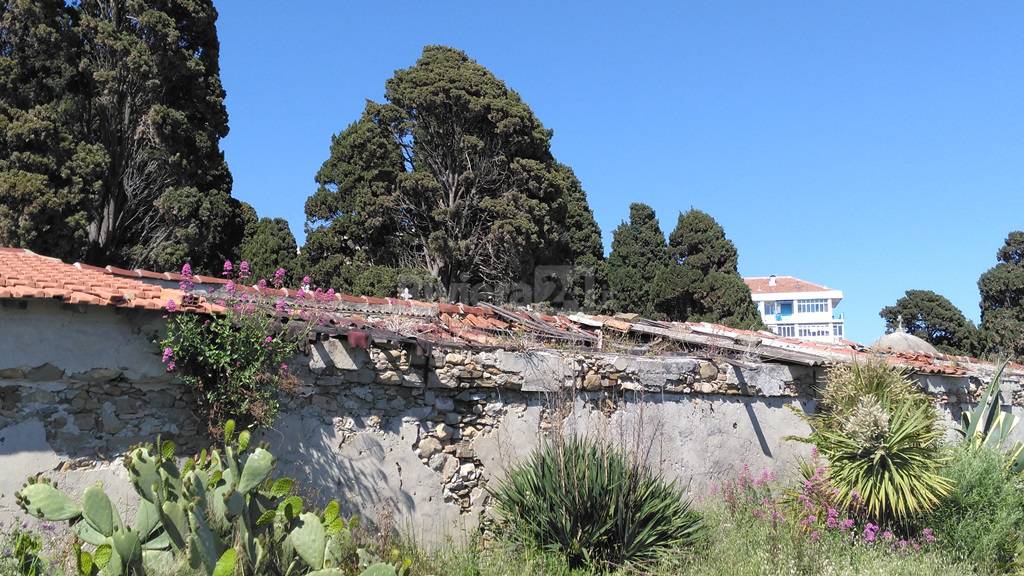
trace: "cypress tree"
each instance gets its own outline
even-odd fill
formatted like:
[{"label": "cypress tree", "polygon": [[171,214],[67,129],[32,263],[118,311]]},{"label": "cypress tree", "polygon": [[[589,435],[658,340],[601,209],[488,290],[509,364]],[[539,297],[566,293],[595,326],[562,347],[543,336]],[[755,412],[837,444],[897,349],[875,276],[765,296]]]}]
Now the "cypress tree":
[{"label": "cypress tree", "polygon": [[611,296],[610,307],[619,312],[631,312],[649,316],[655,313],[655,280],[668,264],[665,239],[654,210],[646,204],[632,203],[629,220],[620,224],[613,233],[612,249],[608,261],[608,282]]},{"label": "cypress tree", "polygon": [[752,300],[749,289],[738,272],[738,254],[734,244],[726,237],[724,229],[707,213],[693,209],[680,214],[675,228],[669,238],[668,248],[670,263],[656,281],[657,308],[672,319],[679,320],[719,323],[738,328],[751,329],[764,328],[756,307]]}]

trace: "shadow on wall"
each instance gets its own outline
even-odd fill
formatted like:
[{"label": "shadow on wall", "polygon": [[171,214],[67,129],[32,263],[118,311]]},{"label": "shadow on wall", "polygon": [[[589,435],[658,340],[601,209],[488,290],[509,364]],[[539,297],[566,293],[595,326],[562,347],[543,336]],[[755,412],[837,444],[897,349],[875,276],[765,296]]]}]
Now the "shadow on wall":
[{"label": "shadow on wall", "polygon": [[[278,458],[278,475],[294,477],[299,493],[317,506],[322,506],[332,499],[338,500],[346,514],[367,514],[366,504],[378,508],[377,514],[386,514],[388,509],[416,512],[416,503],[412,495],[403,489],[401,479],[402,458],[395,458],[396,445],[402,438],[399,419],[389,419],[390,428],[383,428],[378,432],[366,422],[355,421],[355,426],[362,431],[338,430],[336,426],[325,423],[318,417],[282,414],[273,428],[262,434],[271,445],[271,449]],[[363,518],[371,522],[375,518]],[[414,439],[409,440],[410,447]]]}]

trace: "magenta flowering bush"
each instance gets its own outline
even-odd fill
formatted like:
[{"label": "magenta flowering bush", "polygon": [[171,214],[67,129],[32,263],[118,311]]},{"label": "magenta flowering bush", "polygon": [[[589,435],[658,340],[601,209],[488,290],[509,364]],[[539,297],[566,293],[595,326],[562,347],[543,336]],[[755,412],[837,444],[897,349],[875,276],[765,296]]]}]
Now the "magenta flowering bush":
[{"label": "magenta flowering bush", "polygon": [[[278,412],[278,392],[292,389],[297,381],[288,371],[286,362],[297,352],[297,344],[306,342],[306,335],[314,323],[322,321],[320,313],[309,313],[304,306],[290,306],[283,298],[268,300],[255,291],[240,289],[239,283],[249,277],[249,264],[242,261],[236,268],[232,262],[225,261],[222,273],[228,280],[223,289],[209,296],[227,310],[222,315],[207,315],[188,312],[176,313],[179,309],[172,299],[165,308],[169,311],[167,334],[161,344],[163,348],[162,359],[168,371],[176,373],[192,388],[198,411],[205,419],[210,432],[217,435],[224,422],[231,419],[247,427],[270,425]],[[182,270],[181,288],[188,293],[195,289],[190,267],[186,264]],[[280,268],[275,275],[274,284],[279,286],[287,272]],[[322,298],[308,302],[313,305],[326,301],[326,292]],[[266,279],[257,284],[266,287]]]}]

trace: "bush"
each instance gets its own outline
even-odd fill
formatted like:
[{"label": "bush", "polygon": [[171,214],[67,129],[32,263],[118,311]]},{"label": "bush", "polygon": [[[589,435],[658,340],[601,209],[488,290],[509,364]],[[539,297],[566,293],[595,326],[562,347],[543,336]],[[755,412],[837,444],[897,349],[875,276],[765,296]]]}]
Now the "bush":
[{"label": "bush", "polygon": [[976,565],[981,573],[990,574],[1002,573],[1015,569],[1024,569],[1024,558],[1018,557],[1015,565],[1014,559],[1024,542],[1024,488],[1021,478],[1007,473],[1005,456],[997,450],[960,445],[952,450],[952,458],[943,472],[956,484],[956,488],[931,515],[930,522],[936,528],[946,547],[958,557]]},{"label": "bush", "polygon": [[933,509],[952,488],[951,482],[939,473],[943,460],[939,451],[943,434],[932,403],[903,372],[882,363],[838,365],[829,371],[818,414],[806,418],[812,429],[810,437],[801,439],[814,444],[828,463],[828,479],[836,491],[838,505],[854,514],[879,525],[909,528],[913,519]]},{"label": "bush", "polygon": [[499,522],[513,538],[529,546],[535,546],[563,555],[572,567],[586,566],[601,569],[608,566],[627,564],[643,565],[652,563],[665,553],[693,543],[701,533],[701,520],[675,485],[654,474],[642,463],[601,442],[583,438],[574,437],[549,441],[532,454],[528,461],[512,470],[493,493]]},{"label": "bush", "polygon": [[[232,282],[211,298],[224,307],[226,313],[210,316],[186,312],[171,314],[168,319],[166,338],[162,341],[164,362],[169,372],[177,372],[183,381],[192,388],[198,411],[205,420],[212,436],[219,436],[222,423],[234,419],[244,427],[272,425],[278,409],[277,392],[294,384],[295,380],[289,373],[285,362],[297,352],[296,343],[304,338],[311,324],[308,313],[290,309],[284,300],[268,301],[254,294],[239,292]],[[186,264],[182,271],[181,288],[187,292],[192,289],[191,270]],[[242,261],[238,281],[248,279],[248,264]],[[296,296],[314,299],[322,294],[321,290],[313,294],[298,290]],[[280,269],[275,276],[275,285],[279,285],[285,271]],[[225,275],[233,274],[233,265],[225,262]],[[176,312],[177,306],[172,300],[168,305],[168,312]]]}]

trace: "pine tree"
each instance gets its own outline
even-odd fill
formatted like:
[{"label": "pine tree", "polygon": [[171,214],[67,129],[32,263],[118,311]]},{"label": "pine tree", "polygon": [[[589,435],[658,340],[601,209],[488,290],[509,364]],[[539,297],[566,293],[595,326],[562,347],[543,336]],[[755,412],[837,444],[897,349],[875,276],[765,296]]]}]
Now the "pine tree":
[{"label": "pine tree", "polygon": [[998,264],[983,274],[978,281],[981,298],[981,338],[982,344],[989,354],[1020,359],[1024,359],[1024,232],[1014,231],[1009,234],[1004,244],[997,253]]},{"label": "pine tree", "polygon": [[978,329],[946,298],[932,291],[924,290],[909,290],[892,305],[884,307],[879,314],[886,322],[886,332],[896,331],[901,321],[906,331],[929,342],[942,351],[955,354],[968,355],[977,353]]},{"label": "pine tree", "polygon": [[[331,155],[317,174],[318,189],[306,203],[307,243],[302,252],[321,283],[351,284],[348,269],[379,266],[394,269],[417,269],[433,279],[446,294],[465,284],[491,287],[486,297],[500,301],[519,286],[532,287],[537,266],[586,265],[601,261],[600,236],[581,186],[570,170],[556,161],[550,151],[551,131],[545,128],[522,99],[493,74],[459,50],[441,46],[427,46],[414,66],[398,71],[386,84],[384,103],[368,102],[362,117],[332,139]],[[575,298],[581,294],[574,282],[568,289]]]}]

